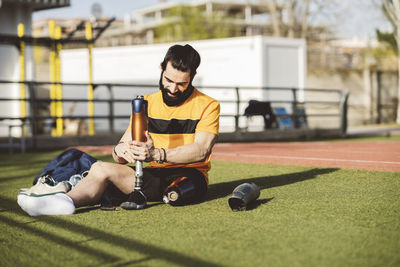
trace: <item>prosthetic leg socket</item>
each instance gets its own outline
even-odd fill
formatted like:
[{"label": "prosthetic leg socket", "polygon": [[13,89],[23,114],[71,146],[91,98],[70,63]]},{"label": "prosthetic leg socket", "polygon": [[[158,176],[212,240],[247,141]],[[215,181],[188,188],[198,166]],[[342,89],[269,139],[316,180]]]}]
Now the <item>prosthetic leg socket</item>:
[{"label": "prosthetic leg socket", "polygon": [[249,204],[254,201],[258,198],[260,194],[260,190],[258,186],[256,184],[252,183],[245,183],[236,187],[233,192],[231,197],[229,198],[228,203],[232,211],[245,211],[247,208],[248,204]]},{"label": "prosthetic leg socket", "polygon": [[[132,100],[132,111],[131,130],[131,134],[132,140],[142,142],[146,142],[147,138],[146,139],[145,133],[148,129],[147,108],[147,102],[143,96],[138,96]],[[147,205],[147,198],[143,192],[141,188],[143,183],[143,168],[141,160],[136,162],[135,174],[136,178],[134,191],[130,193],[129,197],[127,201],[122,203],[121,207],[128,210],[133,210],[144,209]]]}]

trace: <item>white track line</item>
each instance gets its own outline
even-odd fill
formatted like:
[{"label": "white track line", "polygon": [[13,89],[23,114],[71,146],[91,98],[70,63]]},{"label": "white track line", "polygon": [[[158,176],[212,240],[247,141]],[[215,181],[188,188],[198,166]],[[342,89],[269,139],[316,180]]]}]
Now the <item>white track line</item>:
[{"label": "white track line", "polygon": [[247,154],[235,153],[213,152],[213,155],[227,156],[231,156],[233,155],[238,157],[259,158],[281,159],[285,159],[306,160],[323,161],[344,162],[366,163],[385,164],[389,164],[400,165],[400,162],[382,161],[357,160],[345,159],[320,158],[308,157],[283,156],[279,156],[257,155]]}]

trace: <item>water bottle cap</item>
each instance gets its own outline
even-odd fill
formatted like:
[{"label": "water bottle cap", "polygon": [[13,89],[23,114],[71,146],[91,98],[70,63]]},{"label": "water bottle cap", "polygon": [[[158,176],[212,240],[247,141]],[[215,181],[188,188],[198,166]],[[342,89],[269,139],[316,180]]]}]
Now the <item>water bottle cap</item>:
[{"label": "water bottle cap", "polygon": [[171,201],[175,201],[177,200],[179,196],[177,192],[176,191],[172,191],[168,193],[168,199]]}]

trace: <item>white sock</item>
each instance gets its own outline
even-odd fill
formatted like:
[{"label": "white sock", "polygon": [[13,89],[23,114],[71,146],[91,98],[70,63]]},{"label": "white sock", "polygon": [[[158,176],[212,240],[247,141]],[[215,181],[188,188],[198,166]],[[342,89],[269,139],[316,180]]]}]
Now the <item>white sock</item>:
[{"label": "white sock", "polygon": [[67,194],[63,193],[57,193],[55,194],[39,196],[32,196],[24,194],[18,194],[18,203],[21,208],[27,213],[31,216],[50,215],[67,215],[75,213],[75,207],[71,198]]}]

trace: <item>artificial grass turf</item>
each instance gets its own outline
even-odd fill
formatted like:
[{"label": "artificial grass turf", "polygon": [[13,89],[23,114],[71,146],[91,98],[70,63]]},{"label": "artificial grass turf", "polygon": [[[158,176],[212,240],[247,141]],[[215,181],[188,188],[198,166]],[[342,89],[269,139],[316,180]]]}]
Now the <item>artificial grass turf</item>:
[{"label": "artificial grass turf", "polygon": [[[98,209],[81,208],[76,215],[29,217],[16,204],[16,195],[19,188],[28,186],[45,165],[61,151],[46,153],[31,153],[0,156],[0,247],[2,254],[0,266],[181,266],[400,266],[400,182],[398,173],[290,166],[248,164],[214,161],[210,176],[210,185],[206,202],[183,207],[173,207],[163,204],[151,203],[148,209],[137,211],[102,211]],[[231,212],[227,201],[233,189],[242,182],[254,182],[262,188],[260,198],[245,212]],[[102,160],[111,161],[110,157],[94,155]]]}]

